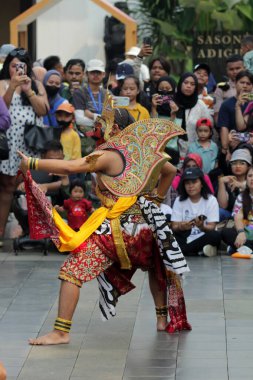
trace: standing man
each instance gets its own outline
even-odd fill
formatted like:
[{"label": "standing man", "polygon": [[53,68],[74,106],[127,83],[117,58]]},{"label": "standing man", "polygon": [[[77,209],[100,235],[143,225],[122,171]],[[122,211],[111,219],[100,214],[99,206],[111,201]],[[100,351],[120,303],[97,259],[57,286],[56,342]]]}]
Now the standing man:
[{"label": "standing man", "polygon": [[85,66],[85,62],[81,59],[75,58],[77,59],[71,59],[69,60],[64,68],[64,76],[65,80],[64,82],[60,93],[62,97],[66,99],[72,104],[73,102],[73,95],[74,91],[81,88],[83,84],[85,72],[84,74]]},{"label": "standing man", "polygon": [[105,98],[106,90],[101,86],[105,75],[105,65],[101,60],[93,59],[88,62],[86,71],[87,79],[87,85],[73,92],[73,104],[75,108],[75,118],[77,126],[80,132],[82,151],[82,155],[85,156],[91,153],[95,147],[95,141],[93,137],[93,128],[96,117],[102,113],[103,103]]},{"label": "standing man", "polygon": [[240,71],[244,69],[243,57],[239,55],[233,55],[229,57],[228,57],[226,61],[226,72],[228,79],[228,83],[227,83],[223,86],[222,87],[218,84],[214,94],[215,101],[214,108],[214,119],[217,124],[218,115],[221,105],[223,101],[234,96],[236,96],[236,88],[235,79],[237,75]]}]

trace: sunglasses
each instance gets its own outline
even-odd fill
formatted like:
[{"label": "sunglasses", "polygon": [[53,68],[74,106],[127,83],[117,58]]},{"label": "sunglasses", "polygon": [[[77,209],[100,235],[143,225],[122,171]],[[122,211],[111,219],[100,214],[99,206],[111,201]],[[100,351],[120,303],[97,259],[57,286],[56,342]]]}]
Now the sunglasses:
[{"label": "sunglasses", "polygon": [[13,50],[8,54],[11,54],[9,55],[13,57],[20,56],[24,56],[28,53],[27,52],[26,50],[21,48],[22,49],[17,49],[19,50],[15,49]]}]

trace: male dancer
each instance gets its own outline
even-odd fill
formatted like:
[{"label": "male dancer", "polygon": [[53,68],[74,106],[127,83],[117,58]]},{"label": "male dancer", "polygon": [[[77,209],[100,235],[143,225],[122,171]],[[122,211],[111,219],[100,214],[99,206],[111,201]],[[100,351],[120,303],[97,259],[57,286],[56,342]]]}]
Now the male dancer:
[{"label": "male dancer", "polygon": [[[115,307],[118,297],[134,288],[130,280],[137,268],[149,271],[150,286],[156,308],[157,318],[157,329],[172,332],[191,328],[187,320],[183,294],[178,274],[190,271],[159,207],[154,203],[162,201],[175,174],[175,169],[160,152],[169,138],[182,133],[181,129],[171,123],[152,119],[132,124],[133,120],[127,110],[121,109],[108,110],[107,106],[100,122],[105,122],[107,128],[105,136],[110,136],[109,140],[93,153],[81,159],[70,161],[31,159],[22,154],[21,169],[25,174],[28,168],[68,175],[72,173],[91,172],[97,173],[98,188],[97,192],[104,206],[95,211],[77,233],[65,225],[55,210],[50,210],[50,206],[31,180],[28,171],[25,178],[28,204],[30,211],[30,232],[33,236],[42,237],[48,231],[60,251],[72,251],[62,266],[58,277],[62,280],[60,293],[58,314],[53,331],[46,335],[29,341],[33,345],[42,345],[68,343],[72,319],[79,297],[80,287],[85,282],[97,277],[100,291],[100,309],[105,320],[115,315]],[[159,180],[155,195],[151,194],[159,175]],[[167,327],[167,310],[169,310],[171,321]],[[167,307],[166,292],[169,287],[169,304]],[[41,216],[44,211],[44,222]],[[148,193],[147,197],[141,196]]]}]

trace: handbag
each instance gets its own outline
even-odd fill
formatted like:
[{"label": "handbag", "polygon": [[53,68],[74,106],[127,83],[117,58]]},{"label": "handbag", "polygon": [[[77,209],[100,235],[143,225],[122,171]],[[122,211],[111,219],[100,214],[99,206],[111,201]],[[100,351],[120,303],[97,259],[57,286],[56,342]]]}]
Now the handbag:
[{"label": "handbag", "polygon": [[9,152],[8,141],[7,136],[5,131],[1,130],[0,131],[0,160],[7,160],[9,157]]},{"label": "handbag", "polygon": [[35,115],[34,122],[35,123],[31,124],[26,123],[24,129],[24,141],[27,148],[33,150],[37,152],[43,151],[46,147],[49,142],[55,139],[60,139],[61,128],[58,128],[50,126],[41,126],[37,125],[36,120],[36,113]]}]

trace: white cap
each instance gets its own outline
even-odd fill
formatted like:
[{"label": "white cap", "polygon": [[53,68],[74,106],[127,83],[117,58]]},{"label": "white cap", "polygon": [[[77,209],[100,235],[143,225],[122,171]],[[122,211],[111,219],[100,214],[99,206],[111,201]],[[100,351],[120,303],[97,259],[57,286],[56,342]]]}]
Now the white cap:
[{"label": "white cap", "polygon": [[125,55],[139,56],[138,55],[141,49],[139,47],[135,46],[134,46],[129,49],[130,50],[125,53]]},{"label": "white cap", "polygon": [[89,72],[94,71],[106,72],[105,71],[105,67],[104,62],[98,59],[93,59],[89,61],[88,61],[86,70]]}]

